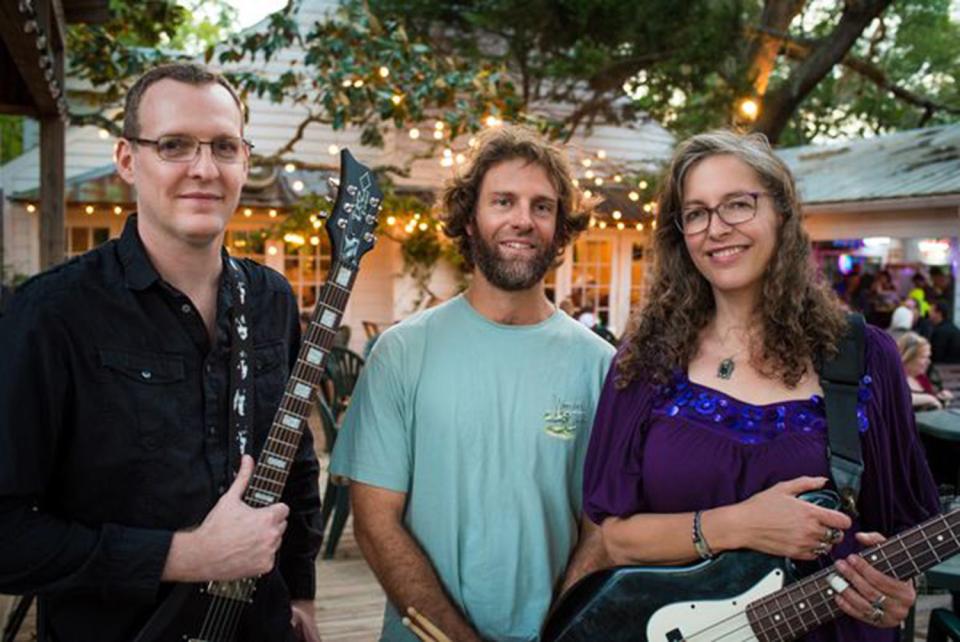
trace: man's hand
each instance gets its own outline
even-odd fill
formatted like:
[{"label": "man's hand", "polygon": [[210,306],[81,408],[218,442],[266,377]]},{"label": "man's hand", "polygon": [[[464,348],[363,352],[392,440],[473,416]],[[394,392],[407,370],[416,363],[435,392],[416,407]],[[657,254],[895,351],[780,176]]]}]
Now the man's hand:
[{"label": "man's hand", "polygon": [[164,581],[194,582],[203,581],[232,580],[263,575],[272,570],[287,522],[289,508],[281,503],[261,508],[253,508],[245,503],[242,497],[254,469],[254,460],[248,455],[244,455],[236,479],[199,526],[193,531],[178,531],[173,538],[162,577]]},{"label": "man's hand", "polygon": [[295,600],[291,602],[291,624],[300,641],[307,642],[322,642],[316,625],[314,602],[311,600]]}]

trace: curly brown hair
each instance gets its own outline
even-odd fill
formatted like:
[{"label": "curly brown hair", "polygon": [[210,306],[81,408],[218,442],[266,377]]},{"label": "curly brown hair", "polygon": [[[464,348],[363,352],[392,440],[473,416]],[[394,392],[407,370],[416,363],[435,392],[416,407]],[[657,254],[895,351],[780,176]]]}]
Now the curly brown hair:
[{"label": "curly brown hair", "polygon": [[479,135],[468,163],[447,185],[441,197],[442,210],[439,214],[445,234],[455,242],[467,268],[474,268],[468,229],[475,219],[476,207],[483,179],[489,169],[502,162],[519,159],[540,165],[546,172],[558,195],[557,221],[554,242],[558,248],[558,261],[566,245],[586,228],[589,222],[589,212],[584,206],[580,192],[573,182],[572,171],[562,151],[546,141],[534,131],[523,126],[505,125],[488,129]]},{"label": "curly brown hair", "polygon": [[800,204],[793,177],[785,163],[776,156],[765,136],[758,134],[744,135],[722,130],[693,136],[678,146],[662,180],[658,203],[653,252],[653,267],[644,307],[636,315],[617,364],[617,386],[621,388],[640,378],[659,383],[667,382],[677,369],[685,370],[698,350],[700,333],[716,313],[712,286],[696,268],[674,219],[683,204],[683,180],[690,168],[705,158],[720,154],[733,156],[753,169],[772,198],[781,221],[778,231],[777,248],[763,276],[759,315],[763,337],[751,350],[750,361],[763,375],[779,379],[791,389],[797,385],[811,364],[833,356],[847,326],[845,310],[817,272],[812,262],[810,239],[802,225]]}]

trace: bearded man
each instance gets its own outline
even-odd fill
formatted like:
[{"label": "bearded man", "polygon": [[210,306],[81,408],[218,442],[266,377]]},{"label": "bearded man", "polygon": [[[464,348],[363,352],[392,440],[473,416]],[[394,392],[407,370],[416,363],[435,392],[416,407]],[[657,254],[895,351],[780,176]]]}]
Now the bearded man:
[{"label": "bearded man", "polygon": [[563,154],[527,129],[501,126],[482,135],[465,170],[448,185],[443,196],[445,233],[455,241],[473,273],[470,285],[462,295],[410,318],[385,332],[374,348],[355,391],[333,457],[331,472],[349,478],[357,542],[389,598],[381,640],[416,640],[400,622],[407,608],[413,606],[458,642],[486,639],[535,641],[555,593],[604,562],[603,546],[588,520],[580,520],[582,465],[597,400],[614,350],[550,302],[545,295],[544,276],[588,221]]}]

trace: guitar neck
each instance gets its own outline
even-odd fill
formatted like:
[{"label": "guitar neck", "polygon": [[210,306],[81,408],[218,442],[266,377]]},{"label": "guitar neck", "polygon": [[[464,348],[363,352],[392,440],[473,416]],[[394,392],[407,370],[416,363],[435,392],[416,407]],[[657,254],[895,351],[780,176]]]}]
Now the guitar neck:
[{"label": "guitar neck", "polygon": [[356,271],[335,262],[319,294],[318,301],[307,329],[302,338],[300,350],[250,482],[244,495],[244,501],[253,506],[266,506],[279,501],[295,458],[303,431],[308,429],[307,421],[316,392],[324,375],[324,365],[338,329],[356,277]]},{"label": "guitar neck", "polygon": [[[763,642],[772,641],[793,640],[842,614],[835,601],[837,590],[834,586],[839,573],[831,566],[752,603],[746,608],[749,621],[757,638]],[[870,565],[884,573],[902,580],[911,578],[960,552],[960,509],[930,519],[860,554]]]}]

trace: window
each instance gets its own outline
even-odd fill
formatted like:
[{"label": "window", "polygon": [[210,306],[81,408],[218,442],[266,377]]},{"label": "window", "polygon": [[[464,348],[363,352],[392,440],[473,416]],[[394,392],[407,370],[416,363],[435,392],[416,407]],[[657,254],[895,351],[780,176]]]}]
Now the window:
[{"label": "window", "polygon": [[610,324],[610,296],[612,269],[613,241],[609,239],[597,238],[584,238],[575,242],[573,249],[571,288],[571,296],[579,312],[592,311],[600,323],[606,326]]},{"label": "window", "polygon": [[329,243],[325,238],[321,237],[320,243],[315,246],[311,244],[296,245],[285,242],[284,273],[291,285],[298,300],[299,305],[302,310],[312,310],[317,301],[320,287],[325,281],[331,265],[331,255]]},{"label": "window", "polygon": [[95,248],[110,239],[110,227],[67,226],[65,238],[66,248],[65,247],[67,258],[75,257]]}]

